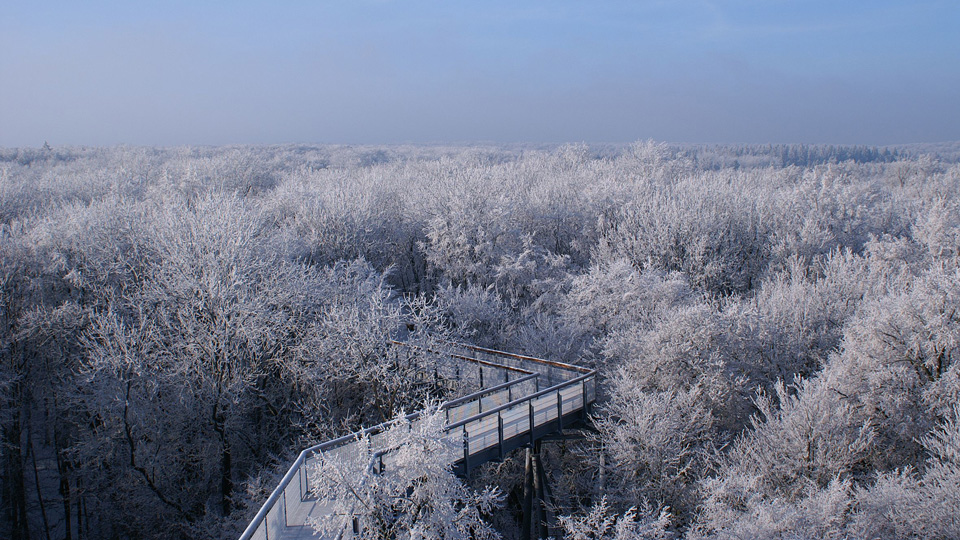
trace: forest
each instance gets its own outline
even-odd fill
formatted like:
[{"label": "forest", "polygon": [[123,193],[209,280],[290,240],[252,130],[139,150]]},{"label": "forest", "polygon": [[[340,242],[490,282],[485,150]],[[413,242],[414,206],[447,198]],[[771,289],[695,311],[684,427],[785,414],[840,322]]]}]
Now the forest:
[{"label": "forest", "polygon": [[[0,537],[14,539],[236,539],[301,449],[449,397],[419,375],[434,368],[428,355],[408,362],[390,361],[389,341],[399,335],[429,343],[457,341],[595,368],[599,374],[598,400],[582,438],[544,444],[543,455],[565,538],[572,539],[960,539],[960,144],[896,147],[789,145],[693,146],[641,141],[626,145],[407,146],[57,147],[0,149]],[[464,536],[452,528],[434,537],[518,538],[517,494],[523,480],[523,456],[517,453],[427,495],[466,511],[483,526]],[[424,531],[411,526],[395,536],[413,538]]]}]

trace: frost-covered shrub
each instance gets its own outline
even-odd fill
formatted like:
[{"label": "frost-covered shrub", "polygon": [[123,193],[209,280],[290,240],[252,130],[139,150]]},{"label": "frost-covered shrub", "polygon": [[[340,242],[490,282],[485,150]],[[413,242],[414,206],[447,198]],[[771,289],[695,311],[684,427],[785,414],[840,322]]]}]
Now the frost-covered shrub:
[{"label": "frost-covered shrub", "polygon": [[721,318],[727,330],[729,368],[745,375],[752,386],[771,390],[775,381],[790,381],[799,376],[808,376],[820,370],[830,354],[839,346],[845,324],[855,313],[865,295],[872,288],[883,290],[884,281],[870,273],[870,261],[844,250],[817,257],[808,265],[796,256],[785,269],[765,279],[753,295],[735,298],[724,303]]},{"label": "frost-covered shrub", "polygon": [[503,191],[503,187],[484,177],[486,171],[467,168],[454,169],[438,179],[436,191],[430,204],[432,216],[426,224],[426,241],[419,245],[428,262],[442,276],[442,280],[461,285],[470,282],[483,285],[492,284],[494,275],[493,269],[507,253],[521,249],[521,234],[511,216],[514,202]]},{"label": "frost-covered shrub", "polygon": [[447,285],[437,289],[437,303],[439,308],[445,315],[445,322],[458,338],[486,346],[495,346],[503,343],[513,326],[513,318],[509,308],[495,291],[492,285],[485,287],[473,284],[462,286]]},{"label": "frost-covered shrub", "polygon": [[856,491],[854,499],[856,511],[850,527],[853,536],[860,538],[893,539],[944,539],[960,537],[960,406],[954,404],[953,414],[921,440],[929,456],[924,464],[922,474],[911,468],[879,473],[874,484]]},{"label": "frost-covered shrub", "polygon": [[820,165],[807,169],[793,169],[795,180],[783,183],[778,190],[778,197],[771,202],[771,211],[766,216],[773,224],[772,252],[775,265],[779,266],[797,255],[807,262],[817,255],[824,255],[838,249],[847,249],[859,254],[870,238],[883,235],[902,236],[908,232],[913,218],[912,205],[896,198],[877,178],[877,172],[869,165],[858,165],[851,162]]},{"label": "frost-covered shrub", "polygon": [[[773,531],[795,532],[789,528],[764,528],[773,523],[789,522],[791,514],[802,510],[808,499],[829,489],[830,483],[838,480],[851,486],[868,484],[871,470],[880,472],[874,488],[856,491],[857,508],[890,507],[898,492],[914,493],[917,480],[913,472],[893,469],[907,467],[924,468],[923,452],[919,441],[931,441],[922,437],[939,419],[950,417],[957,394],[958,297],[955,271],[933,270],[912,279],[898,269],[888,278],[863,289],[879,292],[881,296],[862,303],[844,327],[842,351],[831,355],[821,373],[798,384],[792,392],[780,385],[775,395],[757,401],[761,416],[724,457],[715,477],[703,481],[704,501],[698,524],[706,531],[726,531],[763,537]],[[900,536],[908,525],[898,524],[903,516],[886,521],[859,517],[858,534]],[[820,535],[842,535],[842,527]],[[869,259],[883,265],[883,260],[871,255]],[[867,531],[869,523],[879,528]],[[766,514],[776,511],[777,519]]]},{"label": "frost-covered shrub", "polygon": [[612,513],[606,499],[604,498],[583,515],[560,516],[559,521],[567,540],[667,540],[675,536],[668,528],[670,524],[670,513],[665,509],[661,509],[658,514],[644,507],[639,510],[635,507],[628,508],[623,514]]},{"label": "frost-covered shrub", "polygon": [[[696,388],[705,407],[712,412],[718,429],[730,433],[736,433],[745,425],[749,414],[751,389],[746,378],[729,364],[728,344],[722,320],[715,307],[709,304],[692,304],[678,307],[665,313],[650,330],[638,332],[630,329],[615,332],[607,339],[603,353],[606,358],[619,360],[610,363],[611,369],[607,376],[628,377],[633,381],[633,389],[641,391],[669,392],[674,391],[685,392]],[[618,374],[616,365],[623,369]]]},{"label": "frost-covered shrub", "polygon": [[631,331],[637,333],[650,329],[671,309],[694,301],[697,297],[681,273],[667,273],[653,269],[641,271],[625,260],[619,259],[611,262],[592,266],[589,271],[574,278],[563,300],[562,315],[565,322],[574,331],[592,339],[601,339],[620,331]]},{"label": "frost-covered shrub", "polygon": [[735,510],[706,507],[711,520],[707,526],[699,525],[689,532],[688,537],[719,540],[731,538],[765,540],[780,540],[784,539],[799,540],[846,540],[859,537],[849,535],[846,529],[851,505],[851,485],[849,481],[833,480],[826,487],[820,488],[807,484],[796,497],[788,499],[765,497],[758,493],[745,495]]},{"label": "frost-covered shrub", "polygon": [[850,405],[817,378],[798,383],[792,396],[782,384],[776,386],[775,396],[761,395],[755,400],[759,414],[752,419],[752,429],[741,437],[722,461],[716,478],[707,482],[709,497],[719,506],[734,505],[748,493],[753,492],[765,497],[795,499],[810,485],[820,488],[826,487],[833,479],[862,471],[876,448],[874,431],[869,424],[852,422],[856,418]]},{"label": "frost-covered shrub", "polygon": [[639,189],[630,203],[602,216],[600,254],[605,259],[624,257],[637,267],[683,272],[694,287],[719,296],[751,290],[761,276],[767,264],[768,236],[756,207],[741,188],[731,189],[732,182],[726,178],[716,178],[702,173],[697,177],[692,177],[670,184],[649,183]]},{"label": "frost-covered shrub", "polygon": [[146,209],[135,226],[137,243],[119,252],[90,250],[85,256],[100,257],[107,264],[87,264],[78,269],[77,285],[101,301],[91,306],[90,323],[83,336],[82,386],[77,389],[78,409],[98,427],[82,432],[73,451],[95,469],[102,459],[112,473],[96,476],[96,487],[115,483],[105,519],[121,514],[126,505],[156,505],[158,511],[115,523],[130,534],[139,535],[158,528],[159,519],[176,522],[187,531],[198,520],[230,514],[234,482],[241,471],[252,466],[258,452],[290,437],[291,421],[300,413],[289,399],[309,393],[298,386],[301,357],[294,353],[319,320],[317,276],[307,269],[285,261],[272,244],[272,229],[236,195],[209,195]]},{"label": "frost-covered shrub", "polygon": [[624,377],[617,380],[609,402],[604,407],[596,424],[607,470],[603,491],[622,506],[637,504],[642,501],[650,501],[669,508],[680,517],[688,516],[697,503],[696,483],[707,469],[717,441],[713,416],[699,388],[661,392],[641,391],[631,387],[634,381]]},{"label": "frost-covered shrub", "polygon": [[940,261],[956,266],[960,257],[960,201],[941,196],[920,212],[913,226],[912,236],[926,251],[933,260]]},{"label": "frost-covered shrub", "polygon": [[851,475],[863,474],[876,451],[874,432],[868,423],[857,424],[850,404],[818,379],[800,382],[792,396],[782,384],[776,387],[776,396],[761,395],[756,401],[760,416],[754,417],[752,429],[743,435],[721,459],[716,475],[703,481],[703,502],[698,520],[698,529],[721,537],[727,533],[746,537],[777,538],[782,534],[798,534],[800,538],[836,535],[833,530],[844,521]]},{"label": "frost-covered shrub", "polygon": [[417,246],[424,238],[422,218],[410,204],[415,195],[401,188],[398,182],[385,182],[382,176],[392,171],[361,170],[349,175],[340,170],[305,168],[285,172],[277,188],[264,197],[264,207],[271,219],[287,232],[299,258],[314,265],[323,266],[334,264],[338,261],[362,258],[381,271],[389,269],[391,282],[408,290],[415,290],[424,285],[424,258]]},{"label": "frost-covered shrub", "polygon": [[567,270],[569,266],[569,257],[555,254],[535,244],[529,235],[523,238],[523,249],[516,253],[510,253],[501,257],[500,263],[495,266],[496,288],[506,298],[512,307],[522,309],[529,307],[536,312],[549,313],[558,301],[567,278]]},{"label": "frost-covered shrub", "polygon": [[960,356],[960,284],[956,270],[932,270],[913,280],[906,290],[895,291],[864,304],[855,319],[848,324],[844,336],[842,353],[834,356],[821,375],[833,391],[855,406],[856,416],[870,422],[876,430],[879,445],[887,450],[878,456],[876,465],[882,470],[893,467],[918,464],[920,449],[917,442],[938,420],[947,416],[960,391],[958,387],[957,360]]}]

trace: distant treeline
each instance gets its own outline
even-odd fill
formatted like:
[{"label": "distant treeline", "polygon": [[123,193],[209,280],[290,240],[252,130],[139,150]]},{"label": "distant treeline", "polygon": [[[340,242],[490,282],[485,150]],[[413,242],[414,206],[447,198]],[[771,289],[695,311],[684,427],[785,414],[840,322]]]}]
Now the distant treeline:
[{"label": "distant treeline", "polygon": [[808,167],[822,164],[852,161],[858,163],[889,163],[907,157],[915,157],[913,153],[897,147],[846,146],[827,145],[779,144],[777,145],[726,145],[710,147],[699,147],[690,153],[691,158],[695,159],[698,165],[705,168],[715,168],[751,166],[771,166],[784,167],[789,166]]},{"label": "distant treeline", "polygon": [[[883,146],[804,144],[683,145],[678,145],[672,148],[694,160],[701,168],[713,168],[752,166],[807,166],[848,161],[859,163],[888,163],[901,159],[914,158],[925,154],[942,162],[951,163],[960,161],[960,142]],[[454,153],[463,147],[417,147],[405,146],[375,147],[324,145],[285,145],[281,147],[241,147],[253,152],[284,150],[298,155],[313,154],[320,148],[339,154],[350,154],[352,164],[363,166],[383,164],[399,158],[407,159],[412,149],[421,157]],[[70,162],[92,152],[103,152],[103,148],[71,147],[52,147],[45,143],[42,147],[0,148],[0,162],[15,162],[21,165],[28,165],[34,162]],[[561,145],[516,145],[486,146],[487,150],[500,155],[494,159],[501,159],[527,151],[552,151]],[[591,153],[597,158],[614,157],[629,149],[629,145],[591,145]],[[322,160],[311,164],[320,167],[333,165],[330,161]]]}]

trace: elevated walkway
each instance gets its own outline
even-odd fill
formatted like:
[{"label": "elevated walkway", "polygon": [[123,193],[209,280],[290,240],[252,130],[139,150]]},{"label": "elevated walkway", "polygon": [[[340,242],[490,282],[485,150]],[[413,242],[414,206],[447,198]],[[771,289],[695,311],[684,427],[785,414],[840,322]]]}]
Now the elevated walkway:
[{"label": "elevated walkway", "polygon": [[[443,435],[458,443],[448,458],[455,472],[462,475],[490,460],[498,460],[514,449],[534,443],[545,436],[561,432],[563,428],[585,420],[596,395],[596,372],[587,368],[467,345],[452,345],[445,355],[450,361],[443,376],[472,381],[477,391],[441,405],[446,421]],[[371,457],[384,458],[377,438],[390,424],[377,426],[308,448],[301,452],[279,484],[241,536],[239,540],[285,540],[317,537],[307,518],[323,516],[329,511],[325,502],[312,496],[308,473],[323,456],[373,450]],[[363,435],[369,438],[370,448],[361,449],[358,442]],[[415,423],[420,413],[414,413],[406,418]]]}]

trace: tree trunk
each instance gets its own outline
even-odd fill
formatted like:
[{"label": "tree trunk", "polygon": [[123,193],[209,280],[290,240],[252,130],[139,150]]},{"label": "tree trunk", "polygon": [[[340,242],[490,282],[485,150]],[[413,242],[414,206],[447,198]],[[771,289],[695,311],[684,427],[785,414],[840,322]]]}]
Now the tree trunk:
[{"label": "tree trunk", "polygon": [[231,503],[232,491],[232,457],[229,445],[224,442],[221,460],[221,504],[223,515],[226,516],[230,514],[232,507]]},{"label": "tree trunk", "polygon": [[60,479],[60,493],[62,498],[64,515],[65,531],[65,535],[64,540],[73,540],[72,529],[71,508],[72,502],[70,482],[68,476],[68,466],[62,456],[59,448],[56,448],[58,471]]},{"label": "tree trunk", "polygon": [[[22,411],[16,405],[12,407],[14,419],[3,429],[4,473],[3,506],[6,510],[5,517],[8,523],[11,540],[29,540],[29,529],[27,517],[26,483],[24,477],[21,417]],[[20,389],[16,387],[14,396],[22,395]]]},{"label": "tree trunk", "polygon": [[231,501],[233,484],[232,483],[232,456],[230,446],[225,433],[225,420],[224,416],[220,410],[217,402],[215,400],[213,411],[213,429],[217,434],[221,444],[220,467],[220,500],[222,515],[226,516],[230,514],[232,508]]},{"label": "tree trunk", "polygon": [[37,461],[36,451],[33,444],[32,438],[32,434],[28,428],[27,438],[29,442],[28,447],[32,461],[34,482],[36,493],[37,502],[41,512],[42,524],[46,540],[50,540],[50,527],[47,515],[45,502],[43,497],[41,483]]}]

